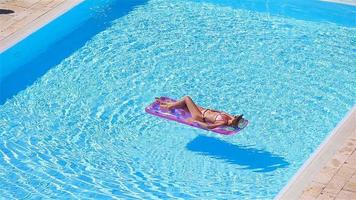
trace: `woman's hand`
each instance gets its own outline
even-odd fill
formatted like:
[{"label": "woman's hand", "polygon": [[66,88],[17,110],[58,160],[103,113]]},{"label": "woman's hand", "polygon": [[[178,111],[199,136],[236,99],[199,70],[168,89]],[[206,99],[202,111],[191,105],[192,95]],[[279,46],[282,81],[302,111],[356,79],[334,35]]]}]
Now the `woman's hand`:
[{"label": "woman's hand", "polygon": [[208,124],[205,123],[194,119],[192,118],[188,118],[187,121],[191,123],[196,123],[203,128],[208,129]]},{"label": "woman's hand", "polygon": [[225,125],[225,122],[221,121],[220,122],[216,122],[213,124],[207,124],[207,127],[208,129],[212,129]]},{"label": "woman's hand", "polygon": [[209,129],[213,129],[217,127],[225,125],[225,122],[221,121],[213,123],[215,124],[210,124],[196,120],[192,118],[188,118],[187,121],[193,123],[195,123],[199,124],[202,128]]}]

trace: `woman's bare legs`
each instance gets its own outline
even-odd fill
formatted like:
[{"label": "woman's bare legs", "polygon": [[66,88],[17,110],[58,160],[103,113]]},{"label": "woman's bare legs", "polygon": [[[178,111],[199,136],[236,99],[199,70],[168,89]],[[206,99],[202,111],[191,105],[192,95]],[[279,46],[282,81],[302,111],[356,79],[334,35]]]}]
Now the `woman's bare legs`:
[{"label": "woman's bare legs", "polygon": [[189,96],[185,96],[184,98],[179,101],[175,102],[170,102],[168,103],[162,102],[161,106],[168,109],[181,108],[182,108],[186,107],[191,114],[193,119],[195,120],[202,121],[202,114],[199,108],[193,101]]},{"label": "woman's bare legs", "polygon": [[183,99],[175,102],[160,102],[161,107],[168,109],[182,108],[186,107],[185,101],[184,98]]}]

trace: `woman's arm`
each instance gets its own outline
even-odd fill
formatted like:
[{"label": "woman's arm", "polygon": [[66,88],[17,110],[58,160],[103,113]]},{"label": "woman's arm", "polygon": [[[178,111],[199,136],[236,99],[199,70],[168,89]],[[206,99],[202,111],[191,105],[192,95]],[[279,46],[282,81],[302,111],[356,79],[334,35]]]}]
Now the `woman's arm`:
[{"label": "woman's arm", "polygon": [[225,125],[225,122],[224,121],[220,121],[216,122],[213,124],[208,124],[204,122],[196,121],[194,122],[198,123],[201,127],[208,129],[213,129],[220,126]]}]

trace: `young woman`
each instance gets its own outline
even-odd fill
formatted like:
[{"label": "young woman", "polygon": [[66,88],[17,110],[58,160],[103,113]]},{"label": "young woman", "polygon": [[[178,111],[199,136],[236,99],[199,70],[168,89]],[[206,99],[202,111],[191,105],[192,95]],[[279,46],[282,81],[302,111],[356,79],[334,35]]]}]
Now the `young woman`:
[{"label": "young woman", "polygon": [[[192,117],[189,121],[198,123],[198,124],[204,128],[211,129],[221,126],[231,126],[235,127],[239,125],[240,121],[242,124],[244,120],[243,115],[240,115],[234,116],[227,113],[201,107],[194,103],[190,96],[185,96],[180,100],[176,102],[166,102],[160,101],[160,106],[167,109],[182,108],[188,110],[192,116]],[[158,97],[156,99],[159,101]]]}]

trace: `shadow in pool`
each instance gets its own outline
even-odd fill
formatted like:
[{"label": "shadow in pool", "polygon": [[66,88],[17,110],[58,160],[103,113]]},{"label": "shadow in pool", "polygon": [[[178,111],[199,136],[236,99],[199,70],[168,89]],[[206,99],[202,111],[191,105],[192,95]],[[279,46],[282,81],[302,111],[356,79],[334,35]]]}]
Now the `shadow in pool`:
[{"label": "shadow in pool", "polygon": [[50,69],[58,64],[64,59],[70,56],[74,52],[85,44],[91,38],[111,25],[110,22],[121,17],[126,15],[137,6],[142,5],[148,2],[148,0],[133,0],[131,1],[116,1],[112,6],[108,6],[100,11],[100,15],[90,18],[79,26],[79,27],[47,48],[45,52],[36,57],[29,62],[21,66],[9,75],[0,80],[0,105],[4,104],[7,99],[11,98],[19,92],[35,82],[38,78],[42,76]]},{"label": "shadow in pool", "polygon": [[279,168],[286,168],[289,164],[284,158],[276,155],[271,154],[270,152],[249,147],[244,146],[240,146],[234,145],[216,138],[204,136],[199,136],[187,144],[186,148],[192,151],[197,152],[203,155],[207,155],[215,158],[224,160],[230,163],[238,165],[245,169],[253,170],[255,172],[268,172],[273,171]]}]

